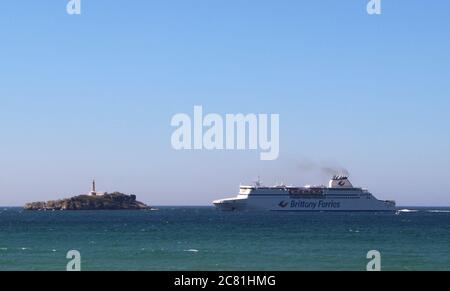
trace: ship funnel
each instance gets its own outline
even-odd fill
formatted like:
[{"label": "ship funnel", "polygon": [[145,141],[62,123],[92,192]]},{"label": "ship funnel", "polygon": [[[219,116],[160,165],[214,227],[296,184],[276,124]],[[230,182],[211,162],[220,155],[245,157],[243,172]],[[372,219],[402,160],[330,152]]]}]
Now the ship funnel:
[{"label": "ship funnel", "polygon": [[350,182],[347,176],[333,176],[331,180],[329,182],[329,188],[353,188],[353,186]]}]

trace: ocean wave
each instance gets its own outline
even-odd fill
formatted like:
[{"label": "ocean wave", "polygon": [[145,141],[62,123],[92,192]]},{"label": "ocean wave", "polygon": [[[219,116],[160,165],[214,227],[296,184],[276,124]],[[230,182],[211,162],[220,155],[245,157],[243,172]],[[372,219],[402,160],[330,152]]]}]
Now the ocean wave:
[{"label": "ocean wave", "polygon": [[419,212],[419,210],[407,209],[400,209],[402,210],[398,210],[398,212],[408,212],[406,213],[411,212]]},{"label": "ocean wave", "polygon": [[401,209],[396,212],[402,213],[419,212],[437,213],[450,213],[450,209],[424,209],[420,210],[416,209]]},{"label": "ocean wave", "polygon": [[349,229],[349,232],[353,232],[358,233],[361,231],[357,230]]},{"label": "ocean wave", "polygon": [[195,249],[190,249],[186,250],[183,251],[187,252],[199,252],[199,250]]}]

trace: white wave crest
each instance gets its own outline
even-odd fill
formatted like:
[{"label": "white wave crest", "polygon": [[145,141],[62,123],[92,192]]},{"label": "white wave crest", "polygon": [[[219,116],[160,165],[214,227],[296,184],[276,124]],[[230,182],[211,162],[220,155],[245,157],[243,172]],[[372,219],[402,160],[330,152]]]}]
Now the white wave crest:
[{"label": "white wave crest", "polygon": [[413,212],[418,212],[419,210],[405,209],[400,209],[402,210],[398,210],[398,212],[406,212],[404,213]]},{"label": "white wave crest", "polygon": [[434,213],[450,213],[450,210],[427,210],[427,212]]}]

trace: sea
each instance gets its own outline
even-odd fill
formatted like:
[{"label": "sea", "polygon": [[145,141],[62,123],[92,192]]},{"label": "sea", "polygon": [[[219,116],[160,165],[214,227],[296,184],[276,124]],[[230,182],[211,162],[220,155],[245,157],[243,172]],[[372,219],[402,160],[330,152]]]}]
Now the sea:
[{"label": "sea", "polygon": [[211,207],[161,207],[156,211],[26,211],[20,208],[0,208],[0,270],[65,270],[73,257],[67,257],[68,252],[74,250],[80,254],[80,270],[206,270],[229,271],[330,270],[357,270],[364,271],[371,260],[367,258],[368,251],[375,250],[379,252],[381,270],[450,270],[450,208],[420,208],[406,207],[395,213],[329,213],[229,212],[220,212]]}]

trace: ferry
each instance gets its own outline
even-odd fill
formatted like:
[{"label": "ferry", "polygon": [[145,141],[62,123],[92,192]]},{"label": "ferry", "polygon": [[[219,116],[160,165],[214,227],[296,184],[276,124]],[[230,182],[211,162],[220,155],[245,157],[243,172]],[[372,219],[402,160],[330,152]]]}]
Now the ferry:
[{"label": "ferry", "polygon": [[218,210],[229,211],[267,210],[272,211],[344,211],[352,212],[357,211],[396,212],[396,203],[392,200],[379,200],[366,189],[353,186],[347,176],[337,175],[332,177],[328,185],[296,187],[292,186],[281,185],[269,187],[263,186],[259,180],[251,186],[241,185],[239,193],[236,197],[213,201],[213,203]]}]

